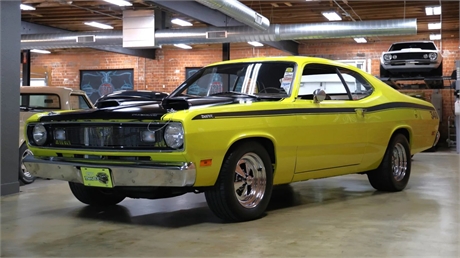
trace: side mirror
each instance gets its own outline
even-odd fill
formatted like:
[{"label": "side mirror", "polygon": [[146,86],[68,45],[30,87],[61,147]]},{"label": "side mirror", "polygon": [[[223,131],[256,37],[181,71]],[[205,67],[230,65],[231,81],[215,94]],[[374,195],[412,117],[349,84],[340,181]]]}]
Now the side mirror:
[{"label": "side mirror", "polygon": [[313,99],[315,103],[318,103],[324,101],[326,98],[326,92],[324,90],[320,89],[316,89],[313,93]]}]

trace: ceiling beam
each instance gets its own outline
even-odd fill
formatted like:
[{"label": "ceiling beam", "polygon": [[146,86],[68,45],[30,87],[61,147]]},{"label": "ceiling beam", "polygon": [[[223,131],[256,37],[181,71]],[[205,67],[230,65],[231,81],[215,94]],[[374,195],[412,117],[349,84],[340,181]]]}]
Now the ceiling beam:
[{"label": "ceiling beam", "polygon": [[[194,1],[171,1],[152,0],[148,1],[174,12],[184,15],[204,23],[217,27],[245,26],[246,25],[218,11],[205,6],[198,3]],[[289,53],[293,55],[298,55],[298,43],[288,40],[281,40],[283,41],[271,42],[263,42],[264,44],[272,47]]]},{"label": "ceiling beam", "polygon": [[[121,47],[113,46],[95,46],[90,48],[94,49],[122,54],[152,59],[155,59],[155,49],[130,49]],[[57,28],[42,25],[21,21],[21,34],[36,34],[59,33],[67,33],[72,31],[65,30]]]}]

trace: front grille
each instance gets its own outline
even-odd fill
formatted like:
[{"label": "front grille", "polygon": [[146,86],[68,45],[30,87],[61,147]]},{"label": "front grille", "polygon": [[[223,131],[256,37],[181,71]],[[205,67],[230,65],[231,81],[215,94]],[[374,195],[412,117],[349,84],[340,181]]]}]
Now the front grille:
[{"label": "front grille", "polygon": [[[59,124],[55,124],[44,124],[48,132],[48,140],[45,146],[52,147],[82,149],[112,149],[135,150],[173,150],[164,143],[163,132],[165,124],[139,123],[79,123]],[[155,141],[145,142],[142,136],[145,131],[153,132]],[[65,132],[64,139],[58,140],[55,136],[56,132]]]},{"label": "front grille", "polygon": [[428,53],[401,53],[397,54],[397,59],[395,60],[399,60],[416,59],[423,59],[430,60],[425,58],[424,59],[423,55]]}]

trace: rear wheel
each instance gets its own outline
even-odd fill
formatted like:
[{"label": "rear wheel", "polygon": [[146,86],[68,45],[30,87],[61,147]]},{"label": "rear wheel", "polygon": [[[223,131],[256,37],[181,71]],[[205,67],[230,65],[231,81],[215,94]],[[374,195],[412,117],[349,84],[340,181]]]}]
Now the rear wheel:
[{"label": "rear wheel", "polygon": [[28,148],[26,144],[24,143],[20,146],[19,153],[19,169],[18,174],[20,182],[24,184],[29,184],[34,182],[36,178],[28,171],[26,167],[23,163],[23,159],[28,156],[33,154]]},{"label": "rear wheel", "polygon": [[264,213],[268,205],[271,196],[273,184],[273,171],[270,158],[266,150],[258,142],[246,142],[236,147],[226,156],[215,186],[205,192],[205,195],[208,205],[215,215],[227,221],[235,222],[252,220],[261,217]]},{"label": "rear wheel", "polygon": [[106,206],[115,205],[124,200],[125,196],[117,192],[113,189],[109,189],[96,187],[88,187],[83,185],[79,183],[69,182],[70,189],[75,197],[81,202],[89,205],[98,206]]},{"label": "rear wheel", "polygon": [[376,189],[382,191],[402,191],[406,186],[410,177],[411,167],[411,155],[408,141],[404,135],[400,134],[396,134],[391,140],[388,146],[383,159],[380,165],[376,170],[370,171],[367,173],[370,184]]}]

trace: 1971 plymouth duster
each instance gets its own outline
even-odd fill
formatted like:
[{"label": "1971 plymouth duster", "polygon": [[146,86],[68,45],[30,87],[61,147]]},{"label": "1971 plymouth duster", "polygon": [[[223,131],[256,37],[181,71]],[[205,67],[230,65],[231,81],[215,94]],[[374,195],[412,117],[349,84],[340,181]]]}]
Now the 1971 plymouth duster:
[{"label": "1971 plymouth duster", "polygon": [[113,106],[86,111],[41,113],[29,118],[25,129],[28,144],[35,156],[27,156],[24,162],[31,173],[35,175],[68,181],[72,192],[77,199],[88,205],[114,205],[126,198],[166,198],[190,192],[204,192],[209,207],[219,217],[227,221],[245,221],[259,218],[264,214],[272,193],[273,186],[306,180],[357,173],[366,174],[372,186],[380,191],[401,191],[406,187],[411,173],[411,155],[432,147],[439,124],[437,112],[430,103],[400,93],[373,76],[353,66],[318,58],[291,56],[242,59],[222,62],[202,68],[164,99],[152,102]]},{"label": "1971 plymouth duster", "polygon": [[20,86],[20,117],[19,126],[20,130],[19,137],[19,169],[18,173],[20,182],[24,184],[29,184],[35,182],[35,177],[28,172],[22,161],[27,156],[32,154],[25,142],[25,136],[23,131],[26,120],[31,116],[39,112],[47,111],[66,110],[89,109],[94,107],[84,91],[73,89],[68,87],[54,86]]}]

